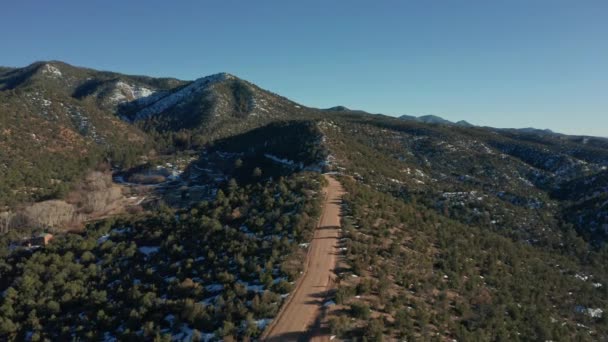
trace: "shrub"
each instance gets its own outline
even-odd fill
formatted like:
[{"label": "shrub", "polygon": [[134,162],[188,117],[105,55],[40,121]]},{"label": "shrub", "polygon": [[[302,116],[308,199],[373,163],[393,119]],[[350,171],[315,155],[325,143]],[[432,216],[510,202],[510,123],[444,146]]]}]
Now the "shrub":
[{"label": "shrub", "polygon": [[351,316],[356,318],[363,319],[368,319],[370,316],[370,309],[368,305],[364,303],[356,302],[357,303],[352,303],[350,306],[350,312]]}]

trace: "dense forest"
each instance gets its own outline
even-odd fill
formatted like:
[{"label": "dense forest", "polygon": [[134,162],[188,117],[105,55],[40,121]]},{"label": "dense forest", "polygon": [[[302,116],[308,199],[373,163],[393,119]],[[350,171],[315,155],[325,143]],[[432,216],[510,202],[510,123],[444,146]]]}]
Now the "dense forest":
[{"label": "dense forest", "polygon": [[322,179],[313,173],[297,173],[290,177],[242,186],[233,181],[219,191],[215,199],[177,212],[165,209],[138,217],[102,221],[88,227],[84,235],[69,234],[56,237],[48,247],[40,250],[19,248],[9,253],[8,238],[2,237],[0,321],[0,338],[11,340],[67,340],[76,339],[97,340],[106,338],[171,340],[171,336],[187,339],[211,336],[240,340],[258,335],[268,321],[274,316],[301,270],[304,250],[298,245],[309,240],[319,214],[318,195]]}]

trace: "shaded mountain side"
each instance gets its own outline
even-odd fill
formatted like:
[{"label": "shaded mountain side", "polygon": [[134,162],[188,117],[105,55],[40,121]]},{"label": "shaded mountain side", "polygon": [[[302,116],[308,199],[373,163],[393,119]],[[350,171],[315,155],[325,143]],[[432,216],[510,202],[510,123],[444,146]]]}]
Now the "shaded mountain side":
[{"label": "shaded mountain side", "polygon": [[324,170],[328,152],[322,144],[322,135],[314,121],[279,121],[250,131],[214,141],[201,150],[200,156],[187,167],[184,173],[185,177],[197,180],[189,182],[193,184],[203,181],[200,185],[207,185],[216,182],[223,184],[231,179],[236,180],[238,184],[248,184],[265,179],[277,179],[281,177],[287,177],[301,171],[312,171],[319,172]]},{"label": "shaded mountain side", "polygon": [[563,220],[571,224],[576,227],[578,232],[588,240],[597,242],[602,242],[608,240],[608,171],[605,170],[600,172],[578,178],[572,180],[561,184],[552,191],[551,195],[555,198],[561,201],[562,205],[561,215]]},{"label": "shaded mountain side", "polygon": [[561,214],[562,219],[576,228],[578,233],[586,239],[584,240],[591,241],[596,246],[603,247],[608,239],[608,190],[591,197],[577,202],[568,202],[564,204]]},{"label": "shaded mountain side", "polygon": [[561,184],[552,191],[552,195],[556,198],[562,200],[579,201],[584,200],[587,198],[594,197],[600,194],[608,192],[608,172],[604,169],[603,171],[586,176],[576,178]]},{"label": "shaded mountain side", "polygon": [[264,154],[288,161],[306,166],[318,165],[325,160],[327,153],[321,145],[322,135],[315,122],[311,121],[281,121],[235,136],[219,140],[213,144],[210,151],[222,151],[255,155],[259,156]]}]

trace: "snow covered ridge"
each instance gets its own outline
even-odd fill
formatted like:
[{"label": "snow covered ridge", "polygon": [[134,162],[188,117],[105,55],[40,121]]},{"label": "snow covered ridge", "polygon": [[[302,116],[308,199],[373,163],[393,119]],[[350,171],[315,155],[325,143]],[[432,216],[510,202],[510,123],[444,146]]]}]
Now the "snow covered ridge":
[{"label": "snow covered ridge", "polygon": [[164,97],[147,107],[139,111],[135,115],[134,120],[144,119],[153,115],[159,114],[176,105],[184,99],[199,93],[206,89],[209,85],[228,80],[234,79],[235,77],[226,73],[220,73],[197,79],[186,86]]},{"label": "snow covered ridge", "polygon": [[116,81],[115,88],[111,95],[109,99],[110,102],[116,104],[129,101],[137,100],[143,98],[148,97],[154,94],[155,90],[147,88],[142,86],[136,85],[131,85],[126,83],[122,81]]}]

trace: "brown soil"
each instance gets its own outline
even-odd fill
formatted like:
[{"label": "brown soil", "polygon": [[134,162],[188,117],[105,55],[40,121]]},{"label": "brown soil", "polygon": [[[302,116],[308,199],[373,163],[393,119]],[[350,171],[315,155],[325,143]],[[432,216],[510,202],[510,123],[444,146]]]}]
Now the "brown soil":
[{"label": "brown soil", "polygon": [[266,341],[328,341],[329,337],[323,317],[323,305],[326,301],[327,296],[334,283],[334,271],[339,253],[338,244],[340,221],[341,197],[344,191],[340,183],[329,175],[325,175],[329,185],[324,189],[325,197],[323,211],[308,250],[303,273],[298,281],[295,289],[274,320],[260,338]]}]

